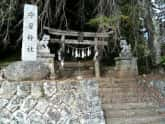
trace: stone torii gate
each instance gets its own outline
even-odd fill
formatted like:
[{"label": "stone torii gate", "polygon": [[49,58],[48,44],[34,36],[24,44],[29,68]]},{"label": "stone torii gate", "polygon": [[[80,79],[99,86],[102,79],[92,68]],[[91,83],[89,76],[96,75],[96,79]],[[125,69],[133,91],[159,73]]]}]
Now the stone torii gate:
[{"label": "stone torii gate", "polygon": [[63,50],[64,48],[65,50],[65,45],[85,45],[94,46],[95,50],[95,61],[94,59],[95,67],[95,74],[98,79],[100,76],[100,63],[99,50],[100,46],[107,46],[108,44],[108,40],[111,34],[112,36],[113,32],[113,31],[108,32],[104,33],[100,33],[86,32],[67,31],[59,30],[48,27],[44,27],[44,31],[45,29],[49,34],[50,35],[56,37],[54,38],[50,38],[50,42],[53,43],[57,43],[61,44]]}]

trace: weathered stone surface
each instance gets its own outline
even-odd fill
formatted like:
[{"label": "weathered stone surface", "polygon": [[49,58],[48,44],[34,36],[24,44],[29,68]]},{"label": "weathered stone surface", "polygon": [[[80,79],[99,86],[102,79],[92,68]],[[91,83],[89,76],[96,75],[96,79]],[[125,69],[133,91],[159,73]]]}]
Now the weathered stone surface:
[{"label": "weathered stone surface", "polygon": [[67,93],[62,96],[64,98],[63,101],[65,103],[68,105],[75,105],[76,103],[77,98],[76,97],[76,92],[71,91]]},{"label": "weathered stone surface", "polygon": [[10,124],[10,119],[12,115],[7,109],[3,109],[2,111],[1,109],[0,116],[0,124]]},{"label": "weathered stone surface", "polygon": [[60,110],[57,109],[59,108],[49,108],[45,114],[45,116],[46,116],[51,120],[55,122],[58,122],[60,120],[61,116]]},{"label": "weathered stone surface", "polygon": [[52,82],[48,82],[50,83],[47,82],[45,83],[44,84],[44,92],[45,90],[44,94],[48,97],[51,97],[55,92],[56,94],[57,88],[57,87],[56,83]]},{"label": "weathered stone surface", "polygon": [[43,114],[46,110],[47,109],[49,104],[47,100],[45,99],[39,99],[38,103],[35,108],[36,110]]},{"label": "weathered stone surface", "polygon": [[19,83],[21,84],[17,86],[17,95],[19,96],[23,95],[21,96],[28,96],[29,95],[31,91],[31,87],[30,83]]},{"label": "weathered stone surface", "polygon": [[4,74],[4,78],[8,80],[15,81],[24,81],[28,80],[31,81],[36,80],[40,80],[48,78],[50,74],[50,69],[45,65],[40,62],[16,62],[11,64],[7,67],[6,68]]},{"label": "weathered stone surface", "polygon": [[1,97],[2,94],[0,94],[0,124],[105,124],[104,119],[103,112],[101,106],[101,101],[98,94],[98,82],[94,80],[86,80],[82,81],[65,81],[61,82],[49,81],[44,81],[38,82],[40,81],[22,82],[7,82],[4,86],[4,82],[0,82],[0,86],[3,92],[6,93],[13,89],[11,97],[6,96]]},{"label": "weathered stone surface", "polygon": [[38,82],[37,83],[33,83],[31,89],[31,94],[33,97],[38,98],[44,95],[43,86],[43,84]]},{"label": "weathered stone surface", "polygon": [[41,113],[40,115],[40,113],[36,111],[33,111],[29,114],[28,119],[28,123],[31,124],[45,124],[45,120],[43,118]]},{"label": "weathered stone surface", "polygon": [[17,83],[13,82],[13,83],[6,81],[2,81],[0,89],[0,92],[1,96],[0,97],[5,97],[9,98],[15,94],[17,89]]},{"label": "weathered stone surface", "polygon": [[12,112],[13,112],[20,108],[23,103],[23,101],[25,97],[21,96],[14,96],[9,103],[7,107],[7,109]]},{"label": "weathered stone surface", "polygon": [[154,80],[149,83],[160,92],[162,96],[165,96],[165,81],[161,80]]},{"label": "weathered stone surface", "polygon": [[6,99],[0,99],[0,110],[4,108],[8,103],[9,101]]},{"label": "weathered stone surface", "polygon": [[63,101],[63,97],[62,94],[56,94],[55,95],[54,94],[50,100],[51,104],[52,102],[52,105],[56,105],[57,106],[61,105]]},{"label": "weathered stone surface", "polygon": [[11,120],[11,124],[26,124],[26,119],[27,115],[23,112],[19,110],[15,112],[14,111],[13,116]]},{"label": "weathered stone surface", "polygon": [[21,107],[21,110],[28,113],[29,112],[32,110],[37,103],[37,99],[33,98],[35,97],[29,96],[24,100],[24,101]]}]

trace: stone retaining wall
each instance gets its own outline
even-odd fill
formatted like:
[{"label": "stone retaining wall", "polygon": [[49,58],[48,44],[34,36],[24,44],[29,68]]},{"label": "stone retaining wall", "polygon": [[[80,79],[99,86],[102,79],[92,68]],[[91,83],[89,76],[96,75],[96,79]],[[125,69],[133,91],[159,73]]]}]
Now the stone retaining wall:
[{"label": "stone retaining wall", "polygon": [[164,90],[165,86],[165,81],[157,80],[150,80],[152,81],[144,80],[139,80],[139,82],[138,82],[142,88],[150,94],[153,98],[154,102],[158,103],[160,106],[161,107],[165,108],[165,90],[164,92],[165,88]]},{"label": "stone retaining wall", "polygon": [[163,97],[165,97],[165,81],[161,80],[152,80],[150,83],[151,86],[158,90]]},{"label": "stone retaining wall", "polygon": [[94,80],[70,81],[58,82],[54,81],[46,81],[20,82],[16,82],[0,81],[0,124],[105,124],[103,113],[101,106],[101,101],[98,94],[98,82]]}]

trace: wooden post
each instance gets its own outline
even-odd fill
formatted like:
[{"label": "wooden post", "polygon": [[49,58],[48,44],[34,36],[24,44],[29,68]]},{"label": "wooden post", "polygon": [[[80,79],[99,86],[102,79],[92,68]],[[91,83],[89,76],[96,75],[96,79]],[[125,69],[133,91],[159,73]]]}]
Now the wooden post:
[{"label": "wooden post", "polygon": [[[99,60],[99,56],[95,56],[94,63],[95,63],[95,76],[96,76],[96,78],[100,78],[100,60]],[[96,36],[94,40],[95,40],[95,50],[98,50],[98,38]],[[94,51],[97,52],[97,51]],[[98,52],[100,52],[98,51]]]},{"label": "wooden post", "polygon": [[[62,51],[62,55],[63,59],[62,57],[63,60],[61,62],[63,61],[63,65],[64,63],[64,59],[65,47],[65,35],[62,35],[61,38],[61,45]],[[64,68],[63,67],[65,66],[61,65],[61,69],[63,72]]]},{"label": "wooden post", "polygon": [[61,40],[62,46],[62,50],[65,51],[65,35],[62,35]]}]

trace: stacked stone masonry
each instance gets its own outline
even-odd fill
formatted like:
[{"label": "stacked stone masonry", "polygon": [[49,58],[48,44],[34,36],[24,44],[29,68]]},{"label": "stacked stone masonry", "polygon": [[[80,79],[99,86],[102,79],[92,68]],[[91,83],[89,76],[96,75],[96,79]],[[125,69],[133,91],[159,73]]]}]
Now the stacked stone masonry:
[{"label": "stacked stone masonry", "polygon": [[69,80],[69,81],[58,82],[54,81],[38,81],[28,82],[16,82],[0,81],[0,124],[105,124],[103,112],[101,106],[101,101],[99,97],[98,88],[98,82],[94,80],[73,81]]}]

